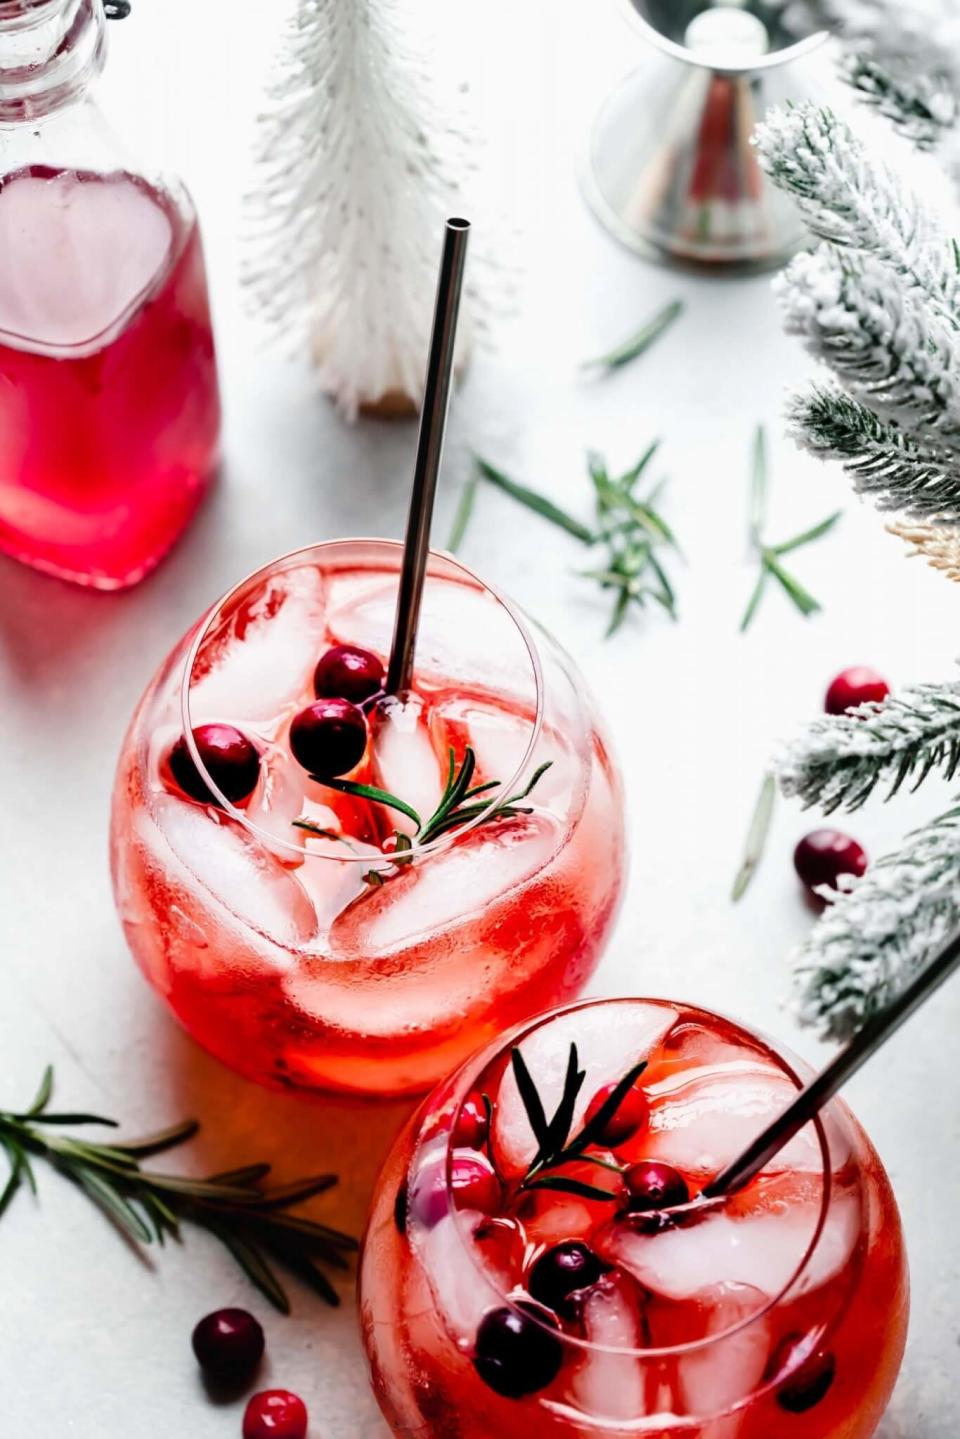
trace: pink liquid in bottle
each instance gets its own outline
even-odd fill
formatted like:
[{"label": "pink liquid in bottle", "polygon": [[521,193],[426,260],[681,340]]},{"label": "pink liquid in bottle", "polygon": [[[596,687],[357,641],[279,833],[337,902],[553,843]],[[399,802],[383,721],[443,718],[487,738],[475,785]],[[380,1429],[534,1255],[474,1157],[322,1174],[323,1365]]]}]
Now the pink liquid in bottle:
[{"label": "pink liquid in bottle", "polygon": [[0,549],[43,570],[93,587],[112,589],[136,583],[162,558],[192,517],[216,467],[220,418],[216,363],[201,242],[196,220],[182,204],[122,170],[101,174],[34,165],[0,178],[0,541]]}]

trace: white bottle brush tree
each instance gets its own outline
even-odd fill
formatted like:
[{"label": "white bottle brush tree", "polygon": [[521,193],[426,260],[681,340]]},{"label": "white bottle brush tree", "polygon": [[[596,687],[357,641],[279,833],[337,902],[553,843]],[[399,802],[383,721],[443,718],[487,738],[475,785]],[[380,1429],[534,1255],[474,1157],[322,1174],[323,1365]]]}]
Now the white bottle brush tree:
[{"label": "white bottle brush tree", "polygon": [[[960,252],[939,217],[907,189],[896,173],[829,111],[809,105],[771,116],[756,138],[763,165],[776,183],[796,198],[820,244],[791,263],[777,282],[788,329],[801,337],[824,369],[824,377],[790,400],[790,424],[798,442],[822,458],[840,461],[858,491],[898,519],[891,527],[948,574],[960,578]],[[797,978],[800,1016],[832,1037],[845,1038],[907,982],[960,920],[960,805],[912,834],[830,902],[799,956]],[[855,810],[879,785],[891,795],[937,771],[951,779],[960,768],[960,681],[918,685],[846,716],[817,718],[780,756],[775,767],[782,791],[822,810]]]},{"label": "white bottle brush tree", "polygon": [[443,220],[458,211],[457,185],[467,170],[463,121],[454,86],[442,94],[446,68],[431,54],[430,7],[404,5],[398,0],[295,0],[260,122],[257,152],[258,186],[250,201],[253,235],[247,277],[257,308],[288,347],[310,352],[322,387],[351,420],[361,408],[402,413],[418,406],[421,396]]}]

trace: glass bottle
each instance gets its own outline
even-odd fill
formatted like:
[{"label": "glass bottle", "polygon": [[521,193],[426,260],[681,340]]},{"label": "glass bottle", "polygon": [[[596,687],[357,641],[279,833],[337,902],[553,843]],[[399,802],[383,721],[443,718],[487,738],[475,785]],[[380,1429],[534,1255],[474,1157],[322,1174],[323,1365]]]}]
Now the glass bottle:
[{"label": "glass bottle", "polygon": [[[89,92],[104,63],[106,26],[103,0],[0,0],[0,550],[49,573],[95,588],[116,589],[136,583],[162,558],[192,517],[212,478],[218,459],[221,408],[202,245],[192,201],[178,180],[144,174],[132,166]],[[109,12],[123,15],[128,6],[114,3]]]}]

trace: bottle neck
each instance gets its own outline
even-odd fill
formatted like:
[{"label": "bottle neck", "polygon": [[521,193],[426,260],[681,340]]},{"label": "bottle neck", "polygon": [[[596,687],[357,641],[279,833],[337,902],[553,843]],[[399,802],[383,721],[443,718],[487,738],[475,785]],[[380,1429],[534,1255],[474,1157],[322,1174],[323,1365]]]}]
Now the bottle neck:
[{"label": "bottle neck", "polygon": [[102,68],[105,52],[105,17],[102,0],[0,0],[0,125],[31,122],[49,115],[81,96]]}]

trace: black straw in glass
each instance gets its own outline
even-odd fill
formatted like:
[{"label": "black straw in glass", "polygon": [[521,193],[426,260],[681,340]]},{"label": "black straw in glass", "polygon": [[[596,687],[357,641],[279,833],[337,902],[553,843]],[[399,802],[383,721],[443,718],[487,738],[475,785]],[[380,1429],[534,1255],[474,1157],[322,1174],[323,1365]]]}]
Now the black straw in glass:
[{"label": "black straw in glass", "polygon": [[410,687],[423,592],[437,480],[441,461],[453,366],[457,322],[470,224],[467,220],[452,217],[446,223],[424,392],[412,494],[405,540],[393,638],[386,682],[387,693],[400,694]]},{"label": "black straw in glass", "polygon": [[945,981],[960,964],[960,932],[959,928],[910,984],[885,1008],[869,1019],[844,1049],[814,1078],[764,1131],[703,1190],[703,1198],[713,1198],[736,1192],[749,1182],[819,1111],[862,1066]]}]

